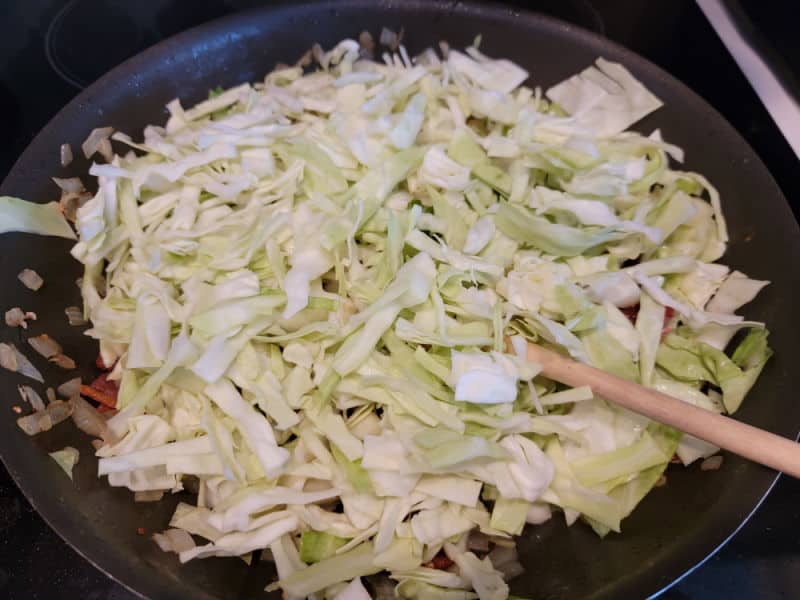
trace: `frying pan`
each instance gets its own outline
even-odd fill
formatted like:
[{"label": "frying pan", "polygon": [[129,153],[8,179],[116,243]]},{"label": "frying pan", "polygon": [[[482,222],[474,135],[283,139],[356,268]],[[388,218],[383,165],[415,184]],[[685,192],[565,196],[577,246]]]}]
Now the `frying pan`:
[{"label": "frying pan", "polygon": [[[67,169],[59,169],[59,145],[68,141],[76,150],[91,128],[108,125],[138,136],[144,125],[166,120],[165,103],[179,95],[187,106],[204,98],[210,88],[258,80],[278,62],[292,62],[316,41],[325,47],[367,29],[377,35],[383,25],[405,30],[405,42],[412,54],[446,39],[455,47],[466,46],[482,33],[482,50],[490,55],[508,57],[529,69],[536,85],[548,86],[588,66],[598,55],[622,63],[666,104],[635,127],[646,134],[659,127],[668,140],[686,149],[686,167],[704,174],[719,187],[733,238],[724,262],[755,277],[773,282],[747,310],[748,317],[770,323],[775,355],[736,418],[794,439],[800,423],[800,405],[794,395],[800,384],[800,370],[792,368],[794,339],[800,329],[795,292],[800,289],[800,239],[796,222],[772,177],[742,137],[713,109],[690,90],[652,64],[601,37],[550,18],[491,5],[435,1],[376,2],[351,0],[261,9],[212,22],[168,39],[117,67],[78,96],[51,121],[26,150],[1,186],[0,192],[42,202],[57,198],[58,191],[48,177],[84,174],[89,164],[79,158]],[[534,598],[638,598],[657,594],[701,563],[732,536],[760,503],[776,481],[775,472],[728,455],[719,471],[702,473],[698,468],[669,468],[667,486],[655,489],[623,524],[622,533],[600,540],[581,523],[568,528],[560,517],[525,532],[518,545],[527,571],[512,582],[512,592]],[[269,563],[258,562],[249,567],[239,559],[210,559],[183,565],[157,548],[148,535],[165,527],[181,493],[158,503],[135,504],[128,490],[114,489],[95,477],[96,464],[87,438],[68,423],[30,439],[18,429],[7,406],[13,403],[20,378],[3,370],[0,379],[7,414],[0,421],[0,452],[9,472],[44,519],[81,554],[114,579],[145,597],[209,599],[264,598],[263,586],[275,577]],[[81,304],[75,281],[81,274],[65,240],[12,234],[0,237],[0,296],[2,307],[20,306],[39,313],[30,334],[49,332],[82,367],[81,374],[88,380],[97,351],[95,343],[65,323],[64,307]],[[82,457],[71,483],[46,454],[69,444],[79,449]],[[46,286],[34,294],[14,280],[23,267],[33,268],[45,277]],[[72,377],[54,367],[42,369],[50,386]],[[19,331],[2,328],[1,339],[23,345]]]}]

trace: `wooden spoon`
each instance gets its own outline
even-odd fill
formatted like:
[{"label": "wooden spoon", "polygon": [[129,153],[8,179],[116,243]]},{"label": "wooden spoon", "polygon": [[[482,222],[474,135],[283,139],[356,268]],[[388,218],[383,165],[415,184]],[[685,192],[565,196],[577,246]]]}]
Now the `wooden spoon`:
[{"label": "wooden spoon", "polygon": [[573,387],[589,385],[594,393],[613,403],[689,434],[753,461],[800,478],[800,445],[791,440],[741,422],[731,418],[702,409],[665,394],[576,361],[534,344],[528,344],[527,360],[542,365],[542,374],[546,377]]}]

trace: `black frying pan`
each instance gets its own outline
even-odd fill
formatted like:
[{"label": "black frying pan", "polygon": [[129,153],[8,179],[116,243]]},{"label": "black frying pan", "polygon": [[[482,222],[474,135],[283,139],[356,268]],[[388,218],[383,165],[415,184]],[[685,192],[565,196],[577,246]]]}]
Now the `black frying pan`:
[{"label": "black frying pan", "polygon": [[[69,142],[76,151],[91,128],[108,125],[138,136],[144,125],[166,120],[165,103],[179,95],[187,106],[205,97],[209,89],[259,79],[278,62],[295,60],[316,41],[326,47],[366,29],[377,34],[382,26],[405,29],[407,46],[413,54],[445,38],[455,47],[468,45],[479,32],[483,37],[481,49],[494,56],[509,57],[528,68],[536,84],[547,86],[586,67],[599,55],[624,64],[667,104],[636,127],[646,133],[659,126],[668,140],[686,149],[686,167],[703,173],[720,188],[733,240],[724,262],[772,284],[747,310],[748,316],[769,323],[776,353],[737,418],[794,439],[800,424],[800,405],[795,398],[800,379],[793,352],[799,325],[796,293],[800,288],[800,238],[796,223],[774,180],[741,136],[716,112],[690,90],[652,64],[605,39],[549,18],[494,6],[438,1],[376,2],[353,0],[254,11],[207,24],[165,41],[122,64],[78,96],[53,119],[26,150],[2,185],[2,193],[39,201],[55,200],[59,193],[48,177],[84,174],[88,166],[81,158],[59,173],[59,144]],[[667,486],[654,490],[623,525],[623,532],[602,541],[580,523],[568,529],[559,516],[542,526],[528,529],[519,544],[526,572],[511,585],[516,594],[534,598],[633,598],[654,595],[700,564],[736,531],[763,499],[776,480],[775,472],[728,455],[719,472],[670,467]],[[261,598],[264,585],[274,577],[267,562],[248,567],[239,559],[209,559],[180,566],[175,556],[162,553],[148,536],[165,527],[180,494],[158,503],[135,504],[128,490],[113,489],[95,477],[96,464],[86,437],[67,423],[31,440],[18,429],[7,406],[15,399],[19,378],[2,370],[0,374],[4,416],[0,421],[0,453],[12,476],[47,522],[88,560],[132,590],[153,599]],[[32,334],[46,332],[62,342],[68,355],[78,358],[88,379],[97,350],[94,343],[66,324],[63,307],[81,303],[75,282],[80,266],[68,256],[68,241],[21,235],[0,236],[0,307],[20,306],[39,313]],[[73,485],[45,453],[69,444],[81,449]],[[38,294],[24,289],[14,279],[23,266],[36,269],[47,280]],[[69,378],[55,367],[43,371],[52,386]],[[19,334],[5,328],[0,335],[4,342]]]}]

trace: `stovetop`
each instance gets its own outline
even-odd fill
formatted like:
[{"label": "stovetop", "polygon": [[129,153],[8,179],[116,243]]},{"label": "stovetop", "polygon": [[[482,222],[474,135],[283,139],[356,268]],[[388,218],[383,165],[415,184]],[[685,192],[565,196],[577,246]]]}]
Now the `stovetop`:
[{"label": "stovetop", "polygon": [[[3,116],[3,139],[0,148],[0,179],[44,124],[83,87],[126,58],[165,37],[205,21],[268,2],[253,0],[148,0],[142,3],[125,0],[5,0],[0,9],[0,112]],[[692,88],[721,112],[754,147],[789,199],[796,217],[800,214],[800,178],[796,176],[798,161],[730,56],[694,3],[687,0],[538,0],[519,1],[511,3],[557,16],[605,35],[652,60]],[[765,502],[734,539],[717,554],[661,597],[669,599],[717,599],[796,598],[800,593],[800,483],[783,476]],[[38,516],[0,466],[0,596],[8,598],[48,599],[129,600],[137,597],[103,575],[71,549]],[[742,1],[738,12],[750,18],[759,49],[774,59],[777,71],[794,85],[800,73],[800,54],[792,3],[775,0]]]}]

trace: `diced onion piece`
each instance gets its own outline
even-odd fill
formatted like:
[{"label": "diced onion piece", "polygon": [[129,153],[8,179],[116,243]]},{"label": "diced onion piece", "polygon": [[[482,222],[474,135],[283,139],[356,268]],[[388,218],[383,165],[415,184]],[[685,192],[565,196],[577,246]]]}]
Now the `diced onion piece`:
[{"label": "diced onion piece", "polygon": [[23,400],[24,401],[30,403],[34,411],[40,412],[45,410],[45,405],[40,395],[34,389],[27,385],[19,385],[18,390]]},{"label": "diced onion piece", "polygon": [[373,56],[375,48],[375,42],[373,37],[370,32],[365,30],[360,33],[358,40],[359,44],[362,52],[364,56],[370,58]]},{"label": "diced onion piece", "polygon": [[[91,192],[86,191],[82,181],[76,177],[67,179],[63,179],[52,177],[53,181],[61,188],[62,192],[59,202],[60,210],[68,221],[75,222],[77,217],[77,212],[92,196]],[[102,154],[106,149],[106,144],[110,148],[110,142],[106,139],[99,150]]]},{"label": "diced onion piece", "polygon": [[144,491],[138,491],[134,493],[134,501],[139,503],[148,502],[156,502],[162,499],[164,494],[163,490],[148,490]]},{"label": "diced onion piece", "polygon": [[381,32],[379,40],[381,44],[387,47],[392,51],[396,51],[398,48],[402,39],[403,33],[402,29],[399,34],[385,27],[384,27]]},{"label": "diced onion piece", "polygon": [[57,390],[59,395],[65,398],[71,398],[80,394],[80,388],[82,381],[80,377],[69,380],[58,386]]},{"label": "diced onion piece", "polygon": [[58,354],[49,359],[50,362],[66,370],[72,370],[76,369],[77,365],[73,359],[63,354]]},{"label": "diced onion piece", "polygon": [[113,150],[109,138],[105,138],[99,141],[97,152],[107,161],[105,162],[111,163],[113,160]]},{"label": "diced onion piece", "polygon": [[312,53],[310,48],[299,58],[295,65],[296,66],[302,68],[309,66],[313,62],[313,58]]},{"label": "diced onion piece", "polygon": [[44,281],[35,270],[25,268],[18,275],[18,279],[30,290],[37,291],[43,286]]},{"label": "diced onion piece", "polygon": [[321,46],[317,42],[312,46],[311,50],[314,61],[320,64],[322,63],[324,52]]},{"label": "diced onion piece", "polygon": [[22,417],[17,420],[18,425],[27,435],[32,436],[48,430],[52,428],[52,421],[49,415],[45,412],[35,413]]},{"label": "diced onion piece", "polygon": [[69,404],[72,408],[72,420],[78,428],[89,436],[101,438],[105,440],[110,440],[110,433],[106,421],[100,413],[80,396],[76,395],[69,399]]},{"label": "diced onion piece", "polygon": [[113,132],[113,127],[102,127],[93,129],[81,146],[84,155],[87,159],[100,150],[101,142],[109,138]]},{"label": "diced onion piece", "polygon": [[71,222],[76,222],[77,218],[77,212],[86,202],[92,198],[92,194],[86,191],[72,192],[63,191],[59,203],[61,211],[66,219]]},{"label": "diced onion piece", "polygon": [[35,351],[45,358],[49,359],[62,353],[63,349],[59,343],[46,334],[41,334],[41,335],[29,338],[28,342]]},{"label": "diced onion piece", "polygon": [[62,167],[66,167],[72,162],[73,158],[73,154],[71,146],[69,143],[65,143],[60,146],[60,160]]},{"label": "diced onion piece", "polygon": [[723,460],[723,455],[717,455],[704,459],[700,466],[701,471],[711,471],[718,470],[722,466]]},{"label": "diced onion piece", "polygon": [[12,344],[4,343],[0,343],[0,367],[1,367],[13,372],[17,372],[40,382],[44,381],[42,375],[24,355]]},{"label": "diced onion piece", "polygon": [[32,436],[50,429],[67,418],[72,414],[72,407],[68,402],[57,400],[46,407],[43,411],[34,413],[18,419],[17,424],[26,434]]},{"label": "diced onion piece", "polygon": [[70,326],[84,326],[88,324],[88,321],[84,318],[82,309],[74,306],[70,306],[65,309],[65,313],[67,317]]},{"label": "diced onion piece", "polygon": [[53,177],[52,179],[62,191],[72,193],[78,193],[85,190],[83,183],[78,177],[64,178]]},{"label": "diced onion piece", "polygon": [[72,408],[68,402],[57,400],[47,406],[45,410],[50,414],[54,425],[63,421],[70,417],[72,413]]},{"label": "diced onion piece", "polygon": [[8,326],[13,327],[22,327],[23,329],[27,329],[27,320],[37,320],[37,315],[32,312],[26,312],[18,307],[15,307],[5,312],[5,321]]}]

